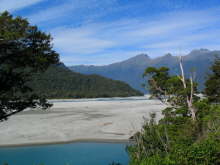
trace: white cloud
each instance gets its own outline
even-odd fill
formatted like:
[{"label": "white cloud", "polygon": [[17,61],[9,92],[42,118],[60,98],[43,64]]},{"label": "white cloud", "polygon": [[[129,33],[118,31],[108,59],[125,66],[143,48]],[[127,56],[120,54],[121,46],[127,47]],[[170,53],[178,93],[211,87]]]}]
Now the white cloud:
[{"label": "white cloud", "polygon": [[[160,12],[160,15],[149,14],[142,17],[134,17],[128,12],[126,16],[122,16],[116,12],[119,11],[122,13],[122,8],[129,8],[129,11],[143,7],[141,2],[138,7],[122,5],[122,6],[117,4],[118,0],[68,0],[64,1],[57,1],[56,6],[42,6],[43,8],[30,15],[26,16],[31,22],[51,27],[55,21],[55,25],[64,24],[69,24],[64,27],[55,27],[50,30],[47,29],[52,35],[54,39],[54,47],[61,55],[61,59],[68,59],[68,61],[77,62],[81,63],[82,60],[89,64],[94,63],[99,64],[104,63],[105,60],[109,62],[117,61],[137,54],[135,53],[147,52],[152,56],[159,56],[168,52],[175,53],[182,49],[183,52],[187,52],[192,49],[197,48],[213,48],[218,49],[220,44],[220,30],[218,30],[220,27],[220,8],[215,8],[204,10],[187,11],[175,10],[173,12],[167,13]],[[44,1],[45,0],[0,0],[0,11],[7,9],[13,11]],[[173,6],[173,4],[163,3],[158,1],[162,5],[169,8]],[[118,18],[110,19],[114,12],[118,14]],[[101,17],[110,11],[110,17]],[[75,60],[69,60],[73,54]],[[148,1],[151,7],[153,1]],[[99,22],[95,21],[97,17]],[[96,58],[102,58],[97,60]]]},{"label": "white cloud", "polygon": [[[220,26],[219,22],[220,20],[218,16],[219,9],[210,9],[201,11],[175,12],[169,13],[165,15],[152,18],[127,18],[122,20],[94,23],[87,23],[77,27],[69,25],[65,27],[59,27],[50,30],[54,39],[54,47],[61,55],[61,60],[63,56],[64,62],[70,65],[71,63],[76,64],[82,64],[83,62],[87,64],[106,64],[105,60],[109,63],[125,59],[135,55],[138,53],[148,52],[150,56],[157,57],[169,52],[174,54],[181,52],[186,53],[195,48],[213,48],[217,49],[220,44],[220,30],[218,30]],[[51,14],[52,20],[55,15],[56,17],[56,12],[65,13],[68,8],[68,7],[60,11],[59,8],[54,8],[44,13],[45,17],[49,19]],[[43,14],[38,16],[40,20],[43,16]],[[35,21],[38,20],[36,16]]]},{"label": "white cloud", "polygon": [[[209,42],[207,41],[214,40],[212,41],[218,40],[218,39],[220,36],[217,34],[220,34],[220,30],[212,30],[214,31],[210,31],[207,33],[203,32],[201,33],[186,35],[184,35],[172,37],[171,36],[169,40],[165,39],[166,40],[156,42],[152,44],[147,44],[149,45],[144,46],[144,48],[149,49],[156,49],[171,48],[180,49],[178,48],[185,47],[191,48],[194,46],[198,44],[200,45],[202,41],[204,42]],[[209,44],[207,43],[207,47]]]},{"label": "white cloud", "polygon": [[12,11],[18,10],[24,8],[38,3],[43,1],[45,0],[0,0],[0,12],[3,11],[5,11],[6,10],[11,12]]},{"label": "white cloud", "polygon": [[35,13],[27,16],[32,22],[37,23],[42,23],[47,22],[53,20],[62,20],[62,16],[64,19],[68,18],[71,20],[74,18],[78,19],[86,17],[88,19],[92,18],[93,17],[98,17],[99,14],[91,14],[91,15],[86,12],[90,11],[94,11],[94,9],[103,8],[104,8],[107,6],[111,6],[117,0],[101,0],[103,1],[95,0],[66,0],[65,3],[62,3],[58,5],[46,8]]},{"label": "white cloud", "polygon": [[87,65],[95,65],[99,66],[103,65],[107,65],[111,63],[115,63],[121,61],[123,61],[129,58],[134,56],[135,55],[140,54],[143,52],[141,51],[117,51],[113,52],[109,52],[98,54],[90,54],[90,56],[80,56],[72,54],[73,55],[65,56],[61,56],[61,61],[63,61],[67,66],[78,65],[86,64]]},{"label": "white cloud", "polygon": [[167,16],[162,17],[152,21],[146,20],[144,18],[138,19],[130,19],[111,22],[87,24],[83,26],[75,28],[68,27],[57,29],[52,31],[54,38],[54,46],[63,54],[72,54],[87,55],[97,53],[106,54],[111,48],[113,53],[121,49],[127,50],[131,47],[136,49],[130,51],[146,51],[151,53],[149,54],[155,54],[163,52],[179,50],[181,48],[188,50],[194,47],[198,47],[202,41],[216,41],[220,36],[219,30],[210,30],[208,29],[220,19],[213,16],[214,12],[204,11],[200,11],[194,12],[171,13]]},{"label": "white cloud", "polygon": [[62,4],[58,6],[51,7],[47,9],[43,10],[41,10],[38,12],[31,15],[26,16],[30,19],[30,21],[34,23],[38,23],[47,21],[55,19],[60,17],[65,16],[66,13],[70,11],[73,11],[78,7],[76,6],[72,3],[69,2],[69,3]]},{"label": "white cloud", "polygon": [[211,10],[199,11],[194,11],[176,12],[172,12],[162,16],[161,17],[153,18],[153,20],[149,21],[139,20],[141,21],[138,25],[139,27],[133,31],[132,32],[128,32],[128,35],[131,36],[143,38],[148,37],[153,37],[157,36],[159,37],[163,37],[163,35],[174,35],[175,33],[176,37],[182,33],[189,31],[198,30],[206,27],[220,20],[219,19],[219,18],[215,16],[220,10],[214,9],[209,9]]},{"label": "white cloud", "polygon": [[96,53],[102,51],[104,51],[106,49],[114,46],[114,43],[111,41],[103,39],[98,37],[95,32],[86,28],[87,29],[83,29],[59,28],[61,29],[56,29],[52,31],[52,33],[54,37],[54,42],[53,40],[56,49],[59,51],[70,54],[89,54]]}]

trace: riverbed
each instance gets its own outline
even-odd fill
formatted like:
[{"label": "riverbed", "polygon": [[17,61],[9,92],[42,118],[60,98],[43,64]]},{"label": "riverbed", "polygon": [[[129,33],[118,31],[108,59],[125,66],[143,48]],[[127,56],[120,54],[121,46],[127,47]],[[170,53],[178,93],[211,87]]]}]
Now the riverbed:
[{"label": "riverbed", "polygon": [[6,121],[0,123],[0,146],[22,146],[27,145],[50,144],[78,142],[125,142],[136,132],[140,130],[144,122],[152,112],[157,114],[157,120],[159,120],[162,116],[160,111],[166,107],[157,100],[150,100],[145,96],[143,97],[115,98],[105,99],[104,98],[98,99],[79,99],[57,100],[49,100],[55,105],[47,111],[39,110],[27,110],[11,117]]}]

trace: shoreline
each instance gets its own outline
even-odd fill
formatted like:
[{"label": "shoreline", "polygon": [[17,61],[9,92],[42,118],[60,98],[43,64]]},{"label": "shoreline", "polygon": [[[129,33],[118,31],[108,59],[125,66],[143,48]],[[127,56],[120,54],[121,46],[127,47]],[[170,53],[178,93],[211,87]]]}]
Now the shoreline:
[{"label": "shoreline", "polygon": [[95,138],[97,139],[87,138],[89,139],[77,139],[66,141],[61,141],[47,142],[43,142],[29,143],[13,144],[8,144],[2,145],[1,143],[0,148],[1,149],[6,148],[29,147],[45,146],[54,145],[71,144],[74,143],[117,143],[115,144],[120,143],[126,143],[124,144],[132,142],[132,140],[126,139],[99,139]]}]

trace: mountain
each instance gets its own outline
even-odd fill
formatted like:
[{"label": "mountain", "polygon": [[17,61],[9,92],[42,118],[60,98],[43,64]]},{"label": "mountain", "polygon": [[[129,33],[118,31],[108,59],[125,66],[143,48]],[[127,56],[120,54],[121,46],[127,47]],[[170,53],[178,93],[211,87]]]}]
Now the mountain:
[{"label": "mountain", "polygon": [[58,66],[53,65],[44,73],[39,73],[33,76],[33,80],[29,84],[37,94],[42,95],[47,97],[45,98],[86,98],[109,97],[120,97],[137,96],[142,95],[142,93],[132,88],[127,84],[123,82],[116,80],[109,79],[98,75],[85,75],[78,73],[73,72],[68,69],[63,63]]},{"label": "mountain", "polygon": [[[170,68],[170,74],[180,74],[179,67],[178,57],[172,55],[169,53],[164,56],[152,59],[146,54],[141,54],[124,61],[103,66],[97,66],[89,65],[91,66],[83,65],[74,66],[68,67],[73,71],[89,75],[90,74],[96,74],[117,80],[120,80],[126,82],[134,88],[143,92],[147,90],[143,89],[142,85],[144,81],[142,75],[145,69],[150,66],[157,67],[165,66]],[[208,73],[210,72],[209,69],[214,60],[216,55],[220,57],[220,51],[211,51],[207,49],[200,49],[192,51],[188,54],[183,57],[183,63],[187,77],[194,70],[196,74],[196,80],[199,84],[199,88],[201,91],[204,87],[204,82],[206,78]]]}]

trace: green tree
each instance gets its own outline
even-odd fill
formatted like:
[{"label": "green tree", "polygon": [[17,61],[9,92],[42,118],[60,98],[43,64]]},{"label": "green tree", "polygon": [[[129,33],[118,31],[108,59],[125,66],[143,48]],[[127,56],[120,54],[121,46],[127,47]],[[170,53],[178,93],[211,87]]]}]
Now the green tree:
[{"label": "green tree", "polygon": [[[134,143],[127,148],[130,156],[130,165],[190,165],[209,165],[220,164],[220,105],[211,104],[207,99],[198,99],[194,94],[196,84],[192,82],[192,77],[188,80],[184,78],[184,69],[180,61],[181,76],[170,76],[168,73],[168,68],[147,68],[145,72],[145,76],[150,76],[148,81],[151,94],[166,103],[168,103],[168,107],[161,112],[165,116],[157,122],[155,119],[155,115],[151,115],[151,119],[146,122],[140,131],[133,136]],[[196,120],[193,119],[190,108],[196,109]],[[192,108],[189,104],[190,98],[192,98]]]},{"label": "green tree", "polygon": [[210,75],[208,80],[207,80],[205,84],[206,86],[205,90],[205,94],[207,95],[209,100],[212,102],[218,102],[219,104],[220,100],[220,58],[216,58],[215,62],[214,63],[211,68],[212,72],[212,74]]},{"label": "green tree", "polygon": [[193,76],[190,77],[190,79],[186,79],[184,73],[184,71],[182,63],[182,58],[180,61],[180,65],[181,75],[175,75],[173,76],[169,75],[169,68],[164,67],[158,68],[150,67],[146,69],[143,75],[143,77],[147,77],[148,79],[148,85],[149,91],[153,97],[155,97],[168,105],[174,109],[178,108],[182,106],[187,107],[192,118],[194,121],[196,118],[196,111],[194,107],[193,106],[193,102],[196,98],[195,92],[197,91],[197,85],[193,80]]},{"label": "green tree", "polygon": [[51,64],[55,64],[59,62],[59,57],[57,53],[52,49],[51,40],[51,36],[41,31],[35,26],[30,25],[28,21],[20,17],[14,17],[7,12],[3,12],[0,16],[0,120],[5,119],[9,116],[19,112],[23,110],[28,107],[35,107],[38,105],[46,109],[49,105],[44,98],[38,97],[26,83],[30,80],[33,73],[45,71]]}]

